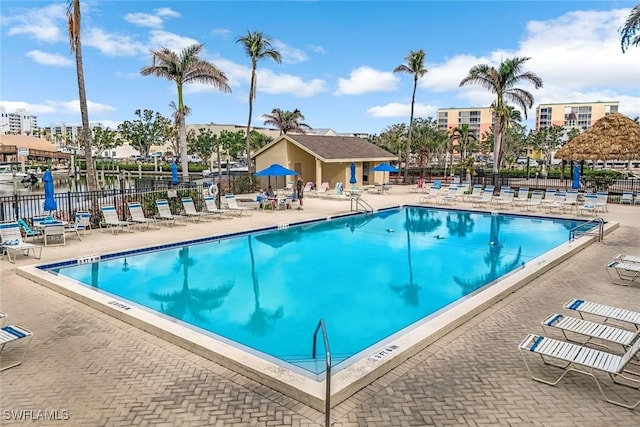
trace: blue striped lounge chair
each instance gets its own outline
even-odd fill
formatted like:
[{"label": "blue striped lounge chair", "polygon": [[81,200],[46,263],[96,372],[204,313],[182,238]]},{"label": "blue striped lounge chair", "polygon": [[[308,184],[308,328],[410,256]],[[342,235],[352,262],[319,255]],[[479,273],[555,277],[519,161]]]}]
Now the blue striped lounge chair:
[{"label": "blue striped lounge chair", "polygon": [[[33,333],[21,326],[15,325],[8,325],[0,328],[0,352],[4,351],[7,344],[14,343],[22,340],[26,340],[22,354],[19,360],[15,362],[10,362],[6,365],[0,367],[0,371],[2,371],[20,365],[23,361],[32,338]],[[4,362],[9,358],[0,356],[0,360]]]},{"label": "blue striped lounge chair", "polygon": [[101,209],[104,219],[100,224],[101,231],[104,228],[109,228],[114,235],[121,231],[126,230],[132,232],[134,231],[130,226],[132,223],[128,221],[123,221],[119,219],[117,211],[114,205],[106,205],[101,207]]},{"label": "blue striped lounge chair", "polygon": [[168,200],[164,199],[159,199],[155,201],[158,212],[157,218],[161,220],[166,224],[170,226],[176,224],[183,225],[187,225],[183,220],[184,218],[178,215],[173,215],[170,209]]},{"label": "blue striped lounge chair", "polygon": [[145,216],[142,206],[139,202],[128,202],[127,204],[130,216],[130,221],[134,223],[142,232],[143,227],[150,228],[153,224],[154,228],[159,229],[158,222],[159,224],[159,220],[155,218],[149,218]]},{"label": "blue striped lounge chair", "polygon": [[41,259],[42,246],[24,242],[22,238],[21,229],[18,222],[6,222],[4,223],[0,223],[0,252],[3,256],[6,253],[11,263],[15,263],[16,257],[16,253],[21,252],[27,257],[31,251],[36,259]]},{"label": "blue striped lounge chair", "polygon": [[[629,403],[611,398],[605,393],[598,377],[594,372],[600,372],[608,375],[614,383],[636,389],[640,383],[640,379],[627,369],[628,366],[638,353],[640,349],[640,340],[636,340],[623,355],[616,354],[605,351],[535,334],[528,334],[519,346],[520,353],[528,372],[532,379],[555,387],[569,372],[577,372],[591,377],[595,382],[602,396],[607,402],[632,410],[640,404],[640,399],[633,403]],[[527,360],[530,354],[539,355],[545,364],[562,369],[562,373],[556,378],[550,380],[534,375]]]},{"label": "blue striped lounge chair", "polygon": [[566,310],[573,310],[578,313],[581,318],[584,318],[584,314],[603,318],[603,324],[612,321],[629,323],[635,326],[636,329],[640,329],[640,312],[594,302],[582,300],[583,299],[572,299],[563,305]]}]

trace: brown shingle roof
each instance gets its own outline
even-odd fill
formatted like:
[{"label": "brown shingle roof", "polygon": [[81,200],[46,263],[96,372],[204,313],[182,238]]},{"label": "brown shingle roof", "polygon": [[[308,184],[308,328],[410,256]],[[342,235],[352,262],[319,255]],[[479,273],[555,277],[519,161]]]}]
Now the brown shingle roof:
[{"label": "brown shingle roof", "polygon": [[48,141],[40,138],[22,135],[16,135],[4,134],[0,136],[0,145],[13,146],[32,149],[52,152],[56,152],[57,150],[56,146],[52,144]]},{"label": "brown shingle roof", "polygon": [[295,134],[287,134],[287,136],[325,160],[340,159],[349,159],[396,160],[397,156],[359,137],[335,136],[326,136]]}]

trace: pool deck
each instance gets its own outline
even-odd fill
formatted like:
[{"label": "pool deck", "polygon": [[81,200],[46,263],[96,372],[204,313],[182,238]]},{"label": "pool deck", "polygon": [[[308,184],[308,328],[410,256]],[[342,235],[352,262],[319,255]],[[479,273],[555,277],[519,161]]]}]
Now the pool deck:
[{"label": "pool deck", "polygon": [[[0,373],[0,405],[2,425],[22,425],[10,411],[30,411],[22,415],[40,420],[29,425],[117,426],[122,425],[311,426],[324,425],[324,414],[217,364],[16,274],[15,267],[34,263],[34,259],[19,256],[16,265],[0,260],[0,310],[8,314],[10,323],[21,324],[35,333],[23,364]],[[603,243],[595,243],[476,316],[333,408],[331,416],[333,426],[511,425],[578,426],[635,426],[640,416],[640,408],[632,411],[603,402],[595,383],[587,377],[571,373],[556,388],[530,380],[516,347],[527,333],[542,333],[540,322],[551,313],[562,312],[562,304],[574,297],[640,310],[640,284],[625,287],[612,284],[603,264],[620,252],[640,255],[640,206],[610,205],[604,219],[620,222],[620,227],[606,236]],[[95,230],[83,240],[68,236],[67,245],[44,248],[41,263],[99,253],[141,247],[339,214],[349,212],[349,201],[305,198],[304,211],[254,212],[253,216],[116,235]],[[375,208],[418,203],[420,195],[398,185],[387,195],[364,194],[364,199]],[[618,386],[605,388],[627,400],[640,398],[640,392]],[[69,421],[44,421],[40,411],[56,411],[59,419],[68,413]],[[450,205],[471,209],[470,202]]]}]

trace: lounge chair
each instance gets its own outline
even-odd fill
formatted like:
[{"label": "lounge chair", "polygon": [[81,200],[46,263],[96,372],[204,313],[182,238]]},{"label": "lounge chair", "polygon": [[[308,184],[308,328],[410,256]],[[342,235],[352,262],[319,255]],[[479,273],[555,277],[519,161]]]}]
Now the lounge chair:
[{"label": "lounge chair", "polygon": [[436,202],[440,203],[441,204],[446,204],[450,202],[454,202],[456,197],[457,189],[457,185],[453,184],[451,184],[444,193],[440,195],[436,198]]},{"label": "lounge chair", "polygon": [[[3,256],[6,253],[11,263],[15,263],[16,258],[15,253],[20,251],[27,257],[30,251],[32,251],[35,258],[40,260],[42,251],[42,246],[24,242],[22,236],[18,222],[6,222],[4,223],[0,223],[0,252]],[[13,258],[10,254],[14,254]]]},{"label": "lounge chair", "polygon": [[419,203],[428,203],[437,201],[438,198],[440,193],[440,188],[437,188],[433,186],[431,186],[428,193],[424,196],[420,196]]},{"label": "lounge chair", "polygon": [[482,196],[483,192],[483,186],[478,184],[477,184],[472,187],[472,190],[470,194],[465,195],[465,196],[464,200],[472,202],[478,199]]},{"label": "lounge chair", "polygon": [[68,224],[64,226],[65,233],[75,233],[80,240],[82,240],[80,233],[82,232],[85,236],[87,231],[91,232],[91,214],[88,212],[76,212],[74,222]]},{"label": "lounge chair", "polygon": [[[635,262],[627,262],[619,260],[615,260],[610,262],[606,265],[608,273],[613,282],[613,283],[621,285],[629,285],[640,277],[640,264]],[[614,271],[616,275],[613,274]]]},{"label": "lounge chair", "polygon": [[565,207],[566,192],[556,191],[550,201],[544,204],[544,206],[549,213],[553,211],[563,212]]},{"label": "lounge chair", "polygon": [[129,227],[132,223],[128,221],[123,221],[119,219],[115,206],[111,205],[101,206],[101,210],[104,218],[104,221],[100,223],[101,230],[104,228],[108,228],[115,234],[126,229],[127,231],[131,232],[135,231],[130,227]]},{"label": "lounge chair", "polygon": [[25,234],[25,239],[30,237],[30,238],[34,239],[35,237],[39,237],[41,238],[43,234],[41,230],[36,230],[32,229],[29,225],[24,219],[20,218],[17,222],[18,222]]},{"label": "lounge chair", "polygon": [[252,215],[252,209],[248,207],[244,207],[238,206],[237,201],[235,198],[235,195],[231,194],[226,194],[225,196],[225,200],[227,204],[228,209],[233,212],[237,213],[240,217],[244,212],[248,215]]},{"label": "lounge chair", "polygon": [[409,189],[409,192],[412,193],[422,192],[423,187],[424,185],[424,181],[423,179],[419,179],[415,187]]},{"label": "lounge chair", "polygon": [[482,194],[480,198],[474,201],[473,200],[472,206],[478,207],[483,206],[487,206],[491,205],[493,198],[493,189],[484,189]]},{"label": "lounge chair", "polygon": [[196,210],[196,206],[193,202],[193,199],[190,197],[184,197],[180,200],[182,200],[182,207],[184,211],[185,216],[193,220],[193,222],[197,222],[204,218],[208,217],[209,215],[203,212],[199,212]]},{"label": "lounge chair", "polygon": [[527,187],[521,187],[518,189],[518,193],[516,198],[514,198],[513,203],[516,206],[521,207],[528,203],[529,199],[529,188]]},{"label": "lounge chair", "polygon": [[543,328],[552,328],[560,330],[565,340],[570,341],[574,341],[566,334],[569,332],[587,337],[587,339],[579,344],[584,345],[590,343],[593,338],[622,346],[623,352],[637,339],[640,334],[640,330],[632,331],[619,328],[615,326],[602,324],[579,318],[576,318],[559,314],[553,314],[542,322]]},{"label": "lounge chair", "polygon": [[[627,367],[631,361],[637,354],[640,349],[640,340],[636,340],[623,355],[619,355],[596,349],[539,335],[529,334],[519,345],[520,354],[532,379],[550,385],[555,386],[571,371],[584,374],[594,379],[602,396],[607,402],[630,409],[637,407],[640,403],[640,399],[632,404],[612,399],[606,395],[598,378],[592,371],[598,371],[608,374],[614,383],[634,388],[640,384],[640,377],[632,371],[628,371]],[[545,364],[550,364],[563,370],[562,374],[554,380],[547,380],[534,375],[527,361],[526,355],[532,353],[539,355]],[[558,361],[565,364],[561,366],[557,365]],[[631,374],[632,377],[624,374]],[[619,381],[622,379],[627,382]]]},{"label": "lounge chair", "polygon": [[0,313],[0,327],[4,326],[5,322],[6,322],[7,316],[5,313],[1,312]]},{"label": "lounge chair", "polygon": [[172,214],[168,200],[164,199],[159,199],[155,202],[158,213],[157,218],[167,225],[172,226],[177,224],[181,225],[185,225],[187,224],[183,221],[184,217]]},{"label": "lounge chair", "polygon": [[575,208],[577,208],[578,202],[578,191],[574,190],[568,190],[565,197],[564,204],[564,210],[568,210],[570,212]]},{"label": "lounge chair", "polygon": [[620,201],[620,204],[624,204],[629,203],[627,204],[633,205],[634,203],[633,196],[633,192],[631,191],[623,191]]},{"label": "lounge chair", "polygon": [[582,215],[590,214],[595,217],[597,208],[596,204],[597,200],[597,196],[592,194],[588,194],[584,196],[584,201],[582,205],[577,208],[578,212]]},{"label": "lounge chair", "polygon": [[310,192],[309,196],[318,197],[324,197],[327,193],[329,189],[329,185],[328,182],[324,182],[314,191]]},{"label": "lounge chair", "polygon": [[508,189],[501,189],[499,197],[492,199],[492,203],[495,207],[503,209],[507,209],[513,206],[513,202],[515,197],[515,190],[507,188]]},{"label": "lounge chair", "polygon": [[224,209],[218,209],[216,203],[215,197],[211,196],[205,196],[203,200],[204,200],[205,205],[204,207],[208,213],[214,215],[218,218],[224,218],[224,216],[228,214],[228,211]]},{"label": "lounge chair", "polygon": [[607,203],[608,205],[608,191],[600,191],[596,193],[596,210],[598,211],[607,212],[608,210]]},{"label": "lounge chair", "polygon": [[155,218],[150,218],[145,216],[144,212],[140,203],[138,202],[128,202],[127,204],[130,215],[130,221],[134,223],[142,232],[143,227],[150,228],[153,224],[154,228],[159,229],[159,220]]},{"label": "lounge chair", "polygon": [[541,190],[534,190],[531,194],[531,196],[528,201],[521,205],[521,211],[532,211],[540,208],[541,207],[544,194]]},{"label": "lounge chair", "polygon": [[[21,357],[17,362],[11,362],[5,366],[0,366],[0,371],[2,371],[20,365],[23,361],[32,338],[33,333],[23,327],[16,325],[9,325],[0,328],[0,352],[2,352],[7,344],[25,339],[27,340]],[[0,360],[6,360],[6,357],[0,357]]]},{"label": "lounge chair", "polygon": [[635,325],[636,329],[640,329],[640,312],[636,312],[631,310],[615,307],[593,302],[586,301],[579,299],[573,299],[564,304],[564,308],[570,310],[574,310],[579,314],[582,319],[584,314],[587,314],[604,318],[604,323],[607,323],[611,320],[629,323]]},{"label": "lounge chair", "polygon": [[614,257],[613,256],[613,260],[620,260],[625,262],[640,263],[640,256],[637,256],[625,254],[619,254]]}]

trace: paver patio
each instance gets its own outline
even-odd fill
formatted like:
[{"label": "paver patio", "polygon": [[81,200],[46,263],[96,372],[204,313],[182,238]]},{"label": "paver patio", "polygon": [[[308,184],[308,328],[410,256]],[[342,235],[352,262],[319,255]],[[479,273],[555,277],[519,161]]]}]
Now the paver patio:
[{"label": "paver patio", "polygon": [[[11,323],[22,324],[35,333],[23,365],[0,373],[0,424],[99,426],[160,425],[175,426],[316,426],[324,424],[324,414],[208,360],[17,275],[14,267],[34,263],[33,258],[18,257],[16,265],[0,260],[0,310],[9,314]],[[563,302],[577,297],[640,310],[640,286],[621,287],[611,283],[603,264],[618,252],[640,255],[640,207],[613,205],[603,217],[620,222],[621,227],[605,237],[604,243],[595,243],[459,327],[333,409],[331,418],[334,426],[530,426],[637,426],[640,422],[640,409],[632,411],[603,402],[592,379],[572,373],[559,386],[551,387],[529,379],[516,347],[528,332],[543,332],[540,323],[548,314],[561,311]],[[305,199],[304,211],[256,212],[252,217],[187,225],[176,231],[163,229],[114,236],[96,231],[85,239],[69,241],[67,246],[43,250],[43,262],[95,253],[142,246],[329,215],[350,210],[348,201]],[[376,208],[418,202],[420,194],[408,193],[408,189],[396,186],[389,195],[366,195],[366,200]],[[640,393],[617,386],[606,389],[629,399]],[[16,420],[18,414],[32,418],[41,417],[37,422]],[[69,420],[43,420],[46,415]]]}]

